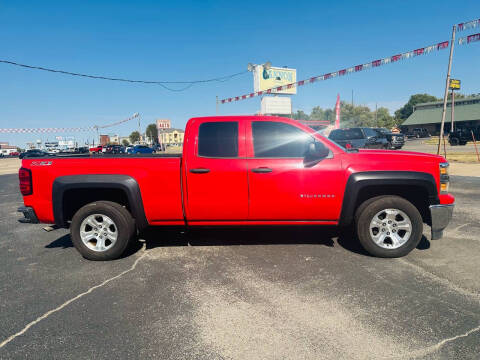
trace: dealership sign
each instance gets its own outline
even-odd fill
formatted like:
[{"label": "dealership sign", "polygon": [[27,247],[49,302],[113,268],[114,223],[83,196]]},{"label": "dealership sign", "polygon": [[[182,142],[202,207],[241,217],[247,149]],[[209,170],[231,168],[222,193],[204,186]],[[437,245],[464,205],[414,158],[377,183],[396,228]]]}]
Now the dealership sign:
[{"label": "dealership sign", "polygon": [[457,79],[450,79],[450,83],[449,86],[450,90],[460,90],[461,86],[461,81]]},{"label": "dealership sign", "polygon": [[[262,65],[256,65],[254,73],[254,92],[265,91],[272,88],[271,93],[286,94],[296,94],[297,91],[295,86],[284,87],[282,86],[286,85],[296,83],[296,69],[285,68],[271,67],[269,69],[265,69]],[[282,90],[277,90],[278,87],[283,87]]]}]

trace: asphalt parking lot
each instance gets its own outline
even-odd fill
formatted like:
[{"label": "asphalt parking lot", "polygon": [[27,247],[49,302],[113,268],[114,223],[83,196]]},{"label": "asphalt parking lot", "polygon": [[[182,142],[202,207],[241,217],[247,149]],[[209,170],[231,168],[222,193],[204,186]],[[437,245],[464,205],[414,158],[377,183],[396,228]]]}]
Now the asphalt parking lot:
[{"label": "asphalt parking lot", "polygon": [[[425,143],[432,140],[429,138],[423,138],[415,139],[417,138],[406,139],[405,145],[402,148],[402,150],[411,151],[430,153],[435,153],[436,155],[438,145],[436,144]],[[447,152],[447,154],[462,153],[475,153],[475,147],[473,143],[468,143],[467,145],[459,146],[450,146],[447,140],[445,144],[445,149]],[[444,147],[442,143],[440,155],[443,155]],[[478,142],[477,145],[480,151],[480,145]]]},{"label": "asphalt parking lot", "polygon": [[95,359],[118,358],[203,359],[370,359],[378,358],[477,359],[480,350],[480,177],[452,176],[451,189],[457,200],[454,217],[443,239],[430,242],[428,229],[420,246],[407,257],[399,259],[381,259],[369,257],[347,236],[339,236],[334,230],[302,229],[206,230],[191,233],[151,231],[122,259],[111,262],[92,262],[82,259],[73,247],[67,230],[43,231],[42,226],[21,224],[16,210],[22,201],[18,190],[17,175],[0,175],[0,359],[35,358]]}]

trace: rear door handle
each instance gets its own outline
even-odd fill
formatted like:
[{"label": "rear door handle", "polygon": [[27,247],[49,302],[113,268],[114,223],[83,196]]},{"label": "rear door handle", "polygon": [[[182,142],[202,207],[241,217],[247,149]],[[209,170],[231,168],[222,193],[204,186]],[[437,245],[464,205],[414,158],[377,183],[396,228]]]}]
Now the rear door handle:
[{"label": "rear door handle", "polygon": [[191,174],[192,173],[199,174],[209,173],[210,171],[210,169],[202,168],[197,168],[195,169],[190,169]]},{"label": "rear door handle", "polygon": [[255,173],[269,173],[273,171],[271,168],[265,167],[261,167],[257,168],[250,170]]}]

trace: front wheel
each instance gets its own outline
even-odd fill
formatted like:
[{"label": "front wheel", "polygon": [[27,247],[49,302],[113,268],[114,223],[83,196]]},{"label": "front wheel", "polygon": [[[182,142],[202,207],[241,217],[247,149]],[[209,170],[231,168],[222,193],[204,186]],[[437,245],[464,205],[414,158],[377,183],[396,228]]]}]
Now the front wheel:
[{"label": "front wheel", "polygon": [[356,231],[360,242],[363,248],[369,253],[374,256],[388,258],[401,257],[406,255],[410,252],[417,246],[421,239],[423,231],[423,223],[421,215],[416,207],[411,203],[405,199],[398,196],[380,196],[365,201],[357,210],[355,218]]},{"label": "front wheel", "polygon": [[98,201],[86,205],[79,209],[73,217],[70,229],[72,241],[75,247],[84,258],[91,260],[112,260],[121,256],[133,238],[136,230],[135,223],[129,212],[119,204],[107,201]]}]

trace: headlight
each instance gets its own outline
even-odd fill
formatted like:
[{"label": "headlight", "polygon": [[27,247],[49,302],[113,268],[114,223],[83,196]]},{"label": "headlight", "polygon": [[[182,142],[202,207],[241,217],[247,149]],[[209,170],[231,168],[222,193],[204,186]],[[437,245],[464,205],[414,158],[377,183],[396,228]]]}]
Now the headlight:
[{"label": "headlight", "polygon": [[446,194],[448,193],[449,183],[449,175],[448,170],[449,164],[450,163],[446,162],[445,163],[441,163],[439,164],[440,178],[440,194]]}]

